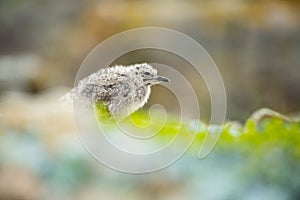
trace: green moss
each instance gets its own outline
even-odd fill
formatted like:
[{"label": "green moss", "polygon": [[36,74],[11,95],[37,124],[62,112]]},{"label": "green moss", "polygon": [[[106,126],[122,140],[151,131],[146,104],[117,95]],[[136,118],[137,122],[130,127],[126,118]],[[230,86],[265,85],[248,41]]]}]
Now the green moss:
[{"label": "green moss", "polygon": [[[225,124],[217,144],[214,150],[217,151],[225,151],[229,152],[236,151],[242,155],[249,154],[260,156],[263,156],[267,153],[271,154],[275,151],[283,151],[291,156],[300,159],[300,123],[286,122],[279,119],[267,119],[256,125],[251,119],[248,119],[244,126],[235,130],[235,136],[230,129],[231,124],[229,123]],[[206,131],[201,130],[197,130],[191,129],[189,124],[182,123],[176,117],[168,116],[168,120],[161,119],[161,115],[157,114],[150,118],[147,112],[141,111],[137,111],[121,122],[124,124],[130,124],[139,128],[137,130],[151,129],[158,131],[155,137],[157,137],[157,141],[160,141],[164,143],[173,139],[179,133],[183,143],[190,140],[195,136],[191,149],[194,152],[198,151],[205,137]],[[95,109],[96,115],[99,123],[112,123],[113,121],[107,109],[102,104],[96,104]]]},{"label": "green moss", "polygon": [[111,119],[111,116],[108,109],[105,105],[100,102],[96,103],[95,103],[94,107],[96,116],[98,121],[107,121]]}]

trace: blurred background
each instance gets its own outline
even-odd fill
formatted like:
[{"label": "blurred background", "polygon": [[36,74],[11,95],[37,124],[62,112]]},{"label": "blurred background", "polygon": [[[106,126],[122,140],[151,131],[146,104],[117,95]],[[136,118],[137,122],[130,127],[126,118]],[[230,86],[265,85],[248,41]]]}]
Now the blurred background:
[{"label": "blurred background", "polygon": [[[261,185],[248,186],[252,189],[244,191],[244,185],[235,179],[234,169],[230,167],[226,169],[226,160],[209,160],[199,165],[197,159],[184,160],[165,170],[150,175],[134,176],[118,173],[100,166],[85,152],[76,136],[71,108],[60,104],[58,100],[73,84],[79,66],[88,53],[99,43],[105,39],[124,30],[146,26],[153,26],[169,28],[182,32],[196,40],[206,49],[217,65],[223,77],[228,100],[227,119],[244,122],[253,111],[261,107],[268,107],[283,113],[300,116],[300,2],[290,0],[232,0],[174,1],[102,0],[0,0],[0,200],[71,199],[85,200],[102,199],[181,199],[185,198],[196,199],[200,196],[204,199],[242,199],[258,199],[252,194],[257,193],[259,198],[270,199],[289,199],[288,193],[270,188],[261,189]],[[204,121],[208,120],[210,107],[209,95],[204,84],[199,84],[190,67],[182,60],[174,58],[166,61],[163,52],[132,52],[116,61],[116,65],[155,61],[167,64],[172,60],[180,66],[184,73],[197,89]],[[159,92],[163,88],[156,86],[149,104],[169,99],[168,94]],[[172,111],[174,101],[170,100],[162,102]],[[193,175],[199,168],[209,173]],[[222,163],[225,169],[221,168]]]}]

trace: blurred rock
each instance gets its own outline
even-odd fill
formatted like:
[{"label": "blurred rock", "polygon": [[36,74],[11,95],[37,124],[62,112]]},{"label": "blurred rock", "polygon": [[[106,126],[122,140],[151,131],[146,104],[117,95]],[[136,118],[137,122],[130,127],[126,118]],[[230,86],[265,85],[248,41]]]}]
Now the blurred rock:
[{"label": "blurred rock", "polygon": [[11,90],[28,91],[33,90],[31,83],[33,83],[36,78],[37,80],[37,78],[39,74],[39,67],[38,67],[40,60],[38,57],[32,54],[26,54],[22,55],[14,55],[0,56],[0,92],[4,90],[5,91]]},{"label": "blurred rock", "polygon": [[72,105],[64,104],[58,99],[69,90],[65,88],[54,88],[45,91],[41,94],[37,96],[31,96],[24,93],[16,92],[9,92],[3,95],[0,102],[0,111],[1,115],[0,128],[0,133],[2,133],[9,129],[25,132],[34,132],[38,134],[42,134],[42,138],[46,139],[46,143],[49,145],[55,145],[61,142],[61,137],[55,137],[58,135],[62,136],[66,134],[73,134],[76,132],[72,113]]},{"label": "blurred rock", "polygon": [[41,184],[39,180],[35,175],[23,168],[12,166],[2,166],[0,169],[0,199],[7,200],[39,200],[41,199],[41,195],[42,189],[40,184]]}]

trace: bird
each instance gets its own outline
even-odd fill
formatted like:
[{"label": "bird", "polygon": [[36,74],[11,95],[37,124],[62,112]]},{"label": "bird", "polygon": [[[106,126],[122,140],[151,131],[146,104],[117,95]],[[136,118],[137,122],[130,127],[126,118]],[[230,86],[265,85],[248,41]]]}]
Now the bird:
[{"label": "bird", "polygon": [[140,63],[127,66],[117,65],[101,69],[79,81],[77,86],[72,89],[65,97],[73,100],[78,100],[81,102],[87,102],[90,104],[100,103],[105,106],[113,118],[123,118],[131,114],[145,105],[147,102],[151,93],[151,86],[165,82],[169,82],[170,80],[163,76],[159,76],[157,70],[147,63]]}]

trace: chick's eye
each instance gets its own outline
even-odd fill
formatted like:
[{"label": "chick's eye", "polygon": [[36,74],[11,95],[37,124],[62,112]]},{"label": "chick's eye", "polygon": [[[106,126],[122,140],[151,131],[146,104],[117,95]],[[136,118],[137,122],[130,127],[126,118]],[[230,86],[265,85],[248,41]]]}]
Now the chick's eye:
[{"label": "chick's eye", "polygon": [[147,75],[150,75],[150,72],[146,72],[143,74]]}]

